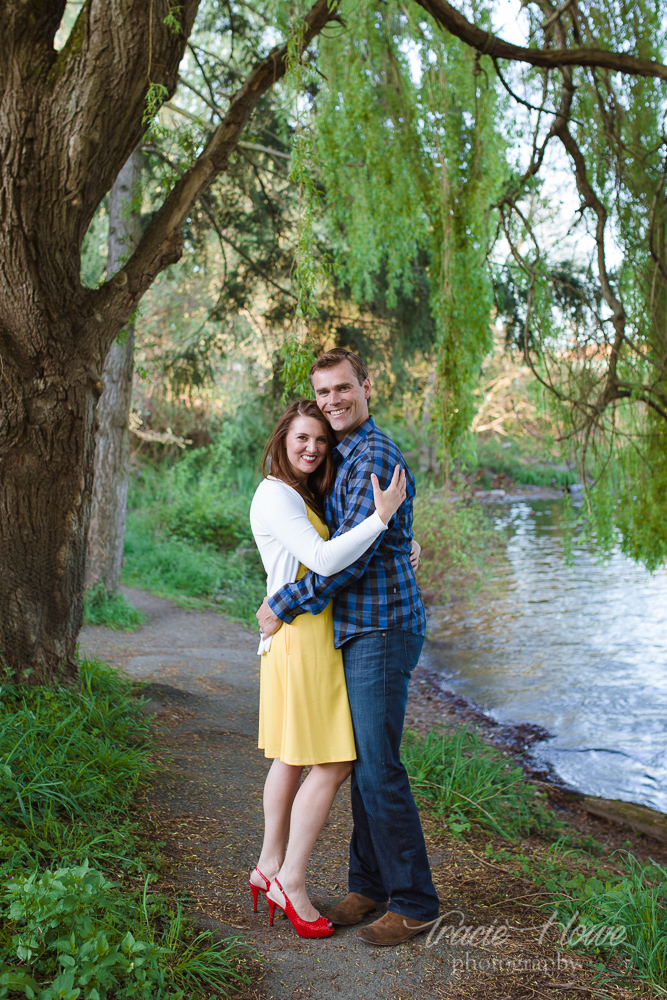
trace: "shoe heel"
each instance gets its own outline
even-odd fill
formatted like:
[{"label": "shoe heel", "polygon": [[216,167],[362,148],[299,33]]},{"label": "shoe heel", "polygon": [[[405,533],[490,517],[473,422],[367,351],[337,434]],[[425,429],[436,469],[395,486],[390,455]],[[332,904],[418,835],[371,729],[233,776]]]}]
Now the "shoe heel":
[{"label": "shoe heel", "polygon": [[253,900],[253,912],[257,912],[258,897],[260,890],[260,888],[249,882],[252,894]]},{"label": "shoe heel", "polygon": [[269,916],[270,918],[269,923],[272,927],[274,923],[274,915],[276,904],[273,900],[267,897],[267,899],[269,910]]}]

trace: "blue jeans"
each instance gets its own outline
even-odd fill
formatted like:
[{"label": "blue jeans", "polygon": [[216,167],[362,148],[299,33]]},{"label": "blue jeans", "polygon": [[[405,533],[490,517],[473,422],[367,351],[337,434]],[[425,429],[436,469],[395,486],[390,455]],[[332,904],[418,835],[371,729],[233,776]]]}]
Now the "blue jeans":
[{"label": "blue jeans", "polygon": [[423,637],[401,630],[386,630],[367,633],[348,640],[343,647],[344,664],[357,752],[357,758],[351,780],[351,795],[354,826],[350,848],[349,889],[379,902],[390,899],[389,909],[409,918],[426,921],[435,919],[438,914],[438,899],[431,877],[420,820],[405,769],[400,760],[400,748],[410,676],[418,660],[423,643]]}]

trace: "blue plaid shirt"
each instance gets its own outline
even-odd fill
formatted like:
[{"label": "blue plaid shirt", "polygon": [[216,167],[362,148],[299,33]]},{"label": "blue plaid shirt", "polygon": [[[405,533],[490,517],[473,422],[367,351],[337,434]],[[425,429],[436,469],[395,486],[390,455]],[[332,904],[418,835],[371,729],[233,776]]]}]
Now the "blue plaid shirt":
[{"label": "blue plaid shirt", "polygon": [[287,625],[300,613],[320,614],[333,597],[335,646],[339,647],[353,636],[381,629],[399,629],[424,635],[426,628],[425,612],[419,588],[409,559],[412,535],[412,504],[415,494],[414,479],[398,447],[378,429],[370,416],[362,425],[339,443],[334,450],[337,472],[334,487],[325,504],[325,515],[332,537],[346,532],[368,516],[374,509],[371,473],[377,474],[381,488],[386,489],[398,463],[406,470],[407,498],[390,522],[388,527],[357,561],[334,576],[324,577],[309,571],[298,581],[285,585],[269,599],[269,607]]}]

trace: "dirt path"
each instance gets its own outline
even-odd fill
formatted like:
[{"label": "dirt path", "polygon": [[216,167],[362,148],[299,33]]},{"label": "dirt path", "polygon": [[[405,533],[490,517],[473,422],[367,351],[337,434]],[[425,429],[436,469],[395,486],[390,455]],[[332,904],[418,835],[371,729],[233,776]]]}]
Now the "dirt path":
[{"label": "dirt path", "polygon": [[[150,800],[160,839],[166,841],[174,884],[195,897],[199,925],[250,940],[263,958],[264,976],[251,996],[269,1000],[335,996],[351,1000],[411,1000],[418,997],[445,997],[457,951],[442,942],[428,949],[423,936],[396,949],[374,949],[357,940],[356,928],[338,929],[330,940],[310,942],[298,938],[284,917],[269,929],[266,902],[260,898],[259,912],[254,915],[246,880],[259,852],[262,826],[262,786],[268,765],[256,745],[259,678],[256,634],[212,612],[184,610],[144,592],[125,590],[131,602],[149,614],[149,622],[134,633],[115,633],[100,627],[83,629],[80,646],[82,655],[93,655],[120,668],[132,677],[149,683],[150,708],[155,714],[157,752],[169,760]],[[325,911],[347,892],[347,848],[351,825],[348,786],[344,785],[312,857],[308,889],[316,906]],[[434,845],[430,855],[436,884],[448,865],[447,850]]]}]

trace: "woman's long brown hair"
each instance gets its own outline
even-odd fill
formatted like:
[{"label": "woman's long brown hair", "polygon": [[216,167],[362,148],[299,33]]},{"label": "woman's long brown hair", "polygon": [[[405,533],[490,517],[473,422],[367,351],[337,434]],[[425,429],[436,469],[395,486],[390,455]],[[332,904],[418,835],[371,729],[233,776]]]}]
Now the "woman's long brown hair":
[{"label": "woman's long brown hair", "polygon": [[[262,460],[262,474],[267,477],[267,463],[270,458],[270,475],[288,484],[298,492],[307,504],[320,518],[324,519],[324,498],[332,487],[335,476],[335,470],[332,451],[336,443],[336,439],[328,422],[314,401],[302,400],[291,403],[281,417],[273,431],[265,448]],[[293,421],[298,415],[316,419],[321,425],[328,444],[326,458],[316,470],[309,475],[305,485],[294,473],[286,452],[286,436]]]}]

